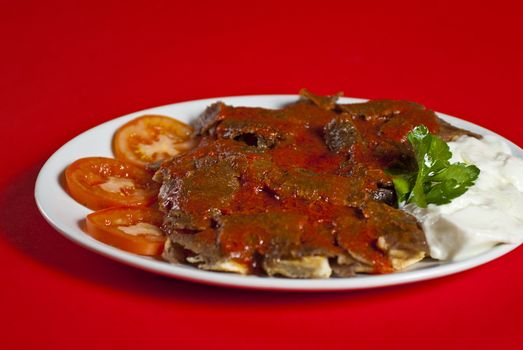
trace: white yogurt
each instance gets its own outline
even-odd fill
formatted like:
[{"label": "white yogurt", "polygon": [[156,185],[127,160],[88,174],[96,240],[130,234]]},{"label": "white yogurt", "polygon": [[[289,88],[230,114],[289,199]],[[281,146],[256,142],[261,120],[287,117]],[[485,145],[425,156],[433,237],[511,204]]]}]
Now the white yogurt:
[{"label": "white yogurt", "polygon": [[499,243],[523,243],[523,160],[512,155],[509,146],[503,141],[493,136],[486,136],[481,140],[467,136],[463,136],[454,142],[448,142],[452,155],[451,162],[462,162],[475,165],[481,170],[475,185],[470,187],[466,193],[447,204],[438,206],[430,203],[427,208],[419,208],[411,203],[403,208],[417,217],[423,227],[430,250],[431,257],[442,260],[458,260],[467,258],[487,250]]}]

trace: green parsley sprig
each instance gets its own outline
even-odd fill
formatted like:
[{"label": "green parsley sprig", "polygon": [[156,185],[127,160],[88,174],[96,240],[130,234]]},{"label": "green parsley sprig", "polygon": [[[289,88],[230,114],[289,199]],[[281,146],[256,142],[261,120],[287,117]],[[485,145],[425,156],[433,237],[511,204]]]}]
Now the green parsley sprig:
[{"label": "green parsley sprig", "polygon": [[413,148],[418,169],[414,172],[395,169],[389,169],[388,173],[392,176],[399,203],[413,203],[420,207],[426,207],[431,203],[439,205],[450,203],[452,199],[463,195],[474,183],[481,171],[475,166],[462,163],[450,163],[451,153],[447,144],[440,138],[431,134],[425,126],[419,125],[410,131],[407,138]]}]

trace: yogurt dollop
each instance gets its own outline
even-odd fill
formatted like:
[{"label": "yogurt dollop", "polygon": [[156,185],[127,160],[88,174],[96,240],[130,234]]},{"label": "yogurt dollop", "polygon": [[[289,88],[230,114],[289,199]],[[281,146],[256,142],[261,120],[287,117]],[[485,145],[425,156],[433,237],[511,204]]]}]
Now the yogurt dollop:
[{"label": "yogurt dollop", "polygon": [[452,153],[451,162],[461,162],[475,165],[481,170],[475,185],[471,186],[468,191],[448,204],[442,205],[429,204],[427,208],[421,208],[411,204],[406,205],[403,209],[414,215],[422,225],[430,250],[431,258],[442,260],[461,260],[488,250],[498,243],[523,243],[523,159],[513,156],[507,143],[494,136],[485,136],[481,140],[467,136],[463,136],[455,141],[448,144]]}]

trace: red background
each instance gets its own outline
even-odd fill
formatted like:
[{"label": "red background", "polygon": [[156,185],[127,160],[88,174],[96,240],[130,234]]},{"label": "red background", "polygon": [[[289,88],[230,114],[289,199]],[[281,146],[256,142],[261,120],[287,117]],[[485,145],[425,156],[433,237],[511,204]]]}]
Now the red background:
[{"label": "red background", "polygon": [[207,97],[249,94],[296,93],[302,86],[323,94],[343,90],[347,96],[374,98],[384,97],[414,100],[434,109],[475,122],[523,145],[521,119],[523,63],[521,12],[515,1],[427,2],[382,1],[292,2],[267,0],[254,2],[158,1],[129,2],[97,1],[2,1],[0,7],[0,108],[3,162],[0,180],[0,348],[143,348],[313,348],[431,348],[446,349],[481,348],[520,349],[523,330],[523,248],[488,264],[453,276],[415,284],[368,291],[306,294],[247,291],[205,286],[154,275],[106,259],[69,242],[50,227],[38,213],[33,200],[34,180],[44,161],[62,144],[81,132],[111,118],[148,107]]}]

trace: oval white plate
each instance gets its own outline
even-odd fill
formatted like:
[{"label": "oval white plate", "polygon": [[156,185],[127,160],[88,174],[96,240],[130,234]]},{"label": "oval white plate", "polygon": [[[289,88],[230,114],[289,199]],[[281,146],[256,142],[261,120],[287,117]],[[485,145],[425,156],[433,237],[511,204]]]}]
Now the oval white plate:
[{"label": "oval white plate", "polygon": [[[120,262],[149,271],[172,277],[204,283],[235,287],[280,290],[344,290],[370,288],[401,284],[441,277],[469,269],[493,260],[515,249],[518,245],[500,245],[482,254],[466,260],[457,262],[420,262],[407,271],[384,275],[365,275],[349,278],[335,278],[323,280],[299,280],[251,276],[244,276],[226,273],[205,271],[189,266],[168,263],[128,253],[95,240],[83,232],[80,225],[90,210],[78,203],[69,196],[61,184],[61,177],[64,170],[68,165],[79,158],[91,156],[101,156],[112,157],[111,142],[113,134],[119,126],[136,117],[145,114],[160,114],[170,116],[186,122],[193,120],[210,104],[219,100],[231,105],[240,106],[256,106],[270,108],[277,108],[297,100],[297,95],[260,95],[254,96],[226,97],[192,101],[153,108],[141,111],[108,121],[81,134],[64,145],[50,157],[41,170],[36,182],[35,193],[36,202],[41,213],[48,222],[66,237],[91,250]],[[481,134],[495,134],[488,130],[466,121],[438,113],[439,116],[454,125]],[[523,158],[523,150],[506,139],[516,156]],[[363,99],[341,98],[341,102],[346,103],[363,102]]]}]

